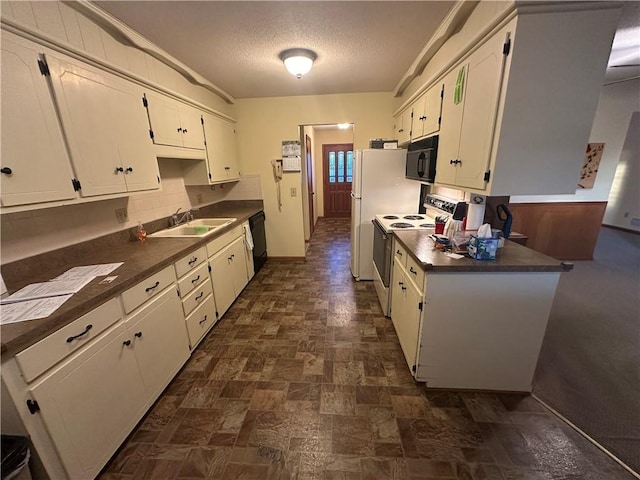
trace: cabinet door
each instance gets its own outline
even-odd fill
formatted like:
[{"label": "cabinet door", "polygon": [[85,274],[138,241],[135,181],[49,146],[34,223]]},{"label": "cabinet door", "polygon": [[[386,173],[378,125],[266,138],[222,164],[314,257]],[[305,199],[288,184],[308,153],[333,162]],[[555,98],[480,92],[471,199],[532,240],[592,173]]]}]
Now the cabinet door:
[{"label": "cabinet door", "polygon": [[489,166],[497,112],[499,92],[503,70],[503,55],[502,51],[505,38],[501,35],[496,35],[473,53],[469,60],[464,97],[464,109],[460,134],[460,140],[458,158],[460,162],[456,168],[456,185],[463,187],[485,190],[484,175]]},{"label": "cabinet door", "polygon": [[401,113],[397,119],[396,128],[397,139],[399,144],[403,144],[407,143],[411,140],[412,118],[412,107],[409,107]]},{"label": "cabinet door", "polygon": [[422,136],[429,136],[434,134],[440,130],[440,120],[442,104],[442,99],[443,85],[437,84],[429,89],[424,95],[424,108],[422,116]]},{"label": "cabinet door", "polygon": [[1,180],[0,189],[2,206],[10,206],[52,201],[73,199],[77,196],[72,185],[73,174],[46,79],[41,73],[38,67],[38,52],[34,44],[3,31],[1,44],[2,54],[1,85],[2,83],[1,110],[2,137],[0,142],[1,154],[1,168],[8,173],[0,174]]},{"label": "cabinet door", "polygon": [[39,413],[70,478],[94,478],[120,445],[143,413],[144,401],[144,388],[132,349],[124,344],[131,339],[123,324],[99,341],[59,368],[41,382],[31,389],[31,395],[38,403],[41,409]]},{"label": "cabinet door", "polygon": [[160,393],[186,361],[190,355],[189,344],[181,303],[175,288],[169,288],[165,292],[149,302],[141,311],[130,318],[127,322],[127,327],[131,343],[145,388],[146,399],[154,400]]},{"label": "cabinet door", "polygon": [[246,249],[243,237],[237,239],[229,246],[232,260],[230,265],[231,265],[235,295],[236,298],[248,283],[247,267],[245,258],[247,257],[245,253]]},{"label": "cabinet door", "polygon": [[[454,185],[456,177],[456,163],[454,163],[458,158],[458,153],[460,141],[460,133],[462,124],[463,104],[464,96],[466,92],[465,84],[468,65],[466,64],[453,70],[444,80],[442,108],[442,118],[439,137],[436,176],[436,182]],[[463,86],[462,90],[458,89],[458,92],[456,96],[456,83],[460,82],[459,78],[462,78]]]},{"label": "cabinet door", "polygon": [[203,150],[205,146],[202,123],[202,119],[200,111],[185,105],[186,106],[181,107],[179,112],[180,118],[180,123],[182,130],[182,146],[189,148],[193,148]]},{"label": "cabinet door", "polygon": [[182,130],[177,102],[161,95],[146,92],[145,95],[147,106],[150,127],[153,133],[153,143],[156,144],[182,147]]},{"label": "cabinet door", "polygon": [[211,271],[211,276],[216,307],[217,307],[218,317],[222,316],[233,302],[236,296],[232,266],[233,259],[232,256],[231,244],[213,256],[210,261]]},{"label": "cabinet door", "polygon": [[418,308],[421,301],[421,295],[407,278],[403,268],[396,264],[394,267],[392,290],[391,318],[407,363],[413,374],[415,374],[416,360],[419,341],[420,321],[421,310]]},{"label": "cabinet door", "polygon": [[212,115],[204,114],[204,130],[206,145],[208,163],[212,183],[234,180],[239,178],[237,162],[237,151],[234,124],[219,118]]},{"label": "cabinet door", "polygon": [[159,188],[157,177],[157,162],[146,126],[146,116],[142,100],[142,93],[131,84],[115,76],[88,66],[79,66],[67,60],[48,55],[47,59],[51,73],[52,82],[71,156],[72,162],[81,183],[82,196],[91,196]]}]

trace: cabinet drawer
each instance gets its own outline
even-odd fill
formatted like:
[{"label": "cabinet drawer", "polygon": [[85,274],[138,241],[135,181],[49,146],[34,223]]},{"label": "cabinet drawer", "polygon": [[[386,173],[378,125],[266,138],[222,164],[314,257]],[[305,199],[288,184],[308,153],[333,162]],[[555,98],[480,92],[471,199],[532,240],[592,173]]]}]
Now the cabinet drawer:
[{"label": "cabinet drawer", "polygon": [[422,267],[413,257],[408,255],[407,258],[406,268],[407,272],[407,277],[413,281],[420,292],[424,291],[423,290],[423,285],[425,273]]},{"label": "cabinet drawer", "polygon": [[202,284],[188,295],[185,297],[183,297],[183,308],[185,316],[188,315],[195,308],[206,300],[207,296],[212,294],[211,282],[208,280]]},{"label": "cabinet drawer", "polygon": [[405,267],[407,266],[407,259],[409,255],[405,248],[396,241],[394,241],[394,261]]},{"label": "cabinet drawer", "polygon": [[181,259],[175,262],[175,266],[176,274],[177,278],[179,278],[196,268],[204,261],[206,260],[207,256],[205,247],[204,246],[187,255]]},{"label": "cabinet drawer", "polygon": [[122,293],[122,300],[126,314],[129,313],[149,299],[159,293],[175,281],[175,278],[172,265],[149,277],[137,285]]},{"label": "cabinet drawer", "polygon": [[181,298],[185,299],[188,294],[195,288],[200,285],[202,285],[205,281],[209,279],[208,267],[208,263],[203,263],[193,271],[186,275],[178,281],[178,286]]},{"label": "cabinet drawer", "polygon": [[212,295],[211,295],[186,318],[187,329],[191,344],[192,351],[197,344],[204,335],[216,322],[215,307],[215,303]]},{"label": "cabinet drawer", "polygon": [[107,328],[117,322],[122,316],[122,312],[116,297],[107,302],[16,355],[16,361],[26,381],[29,382],[67,356],[85,345]]},{"label": "cabinet drawer", "polygon": [[206,247],[208,256],[210,257],[214,255],[223,248],[237,238],[242,236],[243,232],[241,226],[239,225],[229,231],[218,237],[209,242]]}]

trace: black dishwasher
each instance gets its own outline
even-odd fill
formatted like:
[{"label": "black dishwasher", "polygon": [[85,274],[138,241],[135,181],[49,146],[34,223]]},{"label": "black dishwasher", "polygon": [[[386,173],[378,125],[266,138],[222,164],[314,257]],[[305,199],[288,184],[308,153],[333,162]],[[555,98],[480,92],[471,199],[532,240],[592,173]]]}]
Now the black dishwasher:
[{"label": "black dishwasher", "polygon": [[265,213],[262,211],[249,218],[249,224],[254,245],[253,254],[255,274],[258,272],[267,260],[267,249],[265,231]]}]

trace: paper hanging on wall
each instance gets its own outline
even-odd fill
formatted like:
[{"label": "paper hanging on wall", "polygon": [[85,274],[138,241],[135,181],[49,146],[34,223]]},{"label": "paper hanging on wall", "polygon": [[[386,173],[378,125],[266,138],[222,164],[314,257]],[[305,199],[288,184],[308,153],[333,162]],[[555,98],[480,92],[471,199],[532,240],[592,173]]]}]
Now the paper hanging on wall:
[{"label": "paper hanging on wall", "polygon": [[577,185],[579,188],[588,189],[593,188],[605,145],[605,143],[589,143],[586,150],[585,157],[581,172],[579,181]]},{"label": "paper hanging on wall", "polygon": [[301,156],[301,146],[300,141],[294,140],[288,141],[282,141],[282,157],[297,157]]},{"label": "paper hanging on wall", "polygon": [[459,69],[455,87],[454,92],[454,104],[457,105],[461,103],[463,99],[464,92],[465,74],[465,65]]}]

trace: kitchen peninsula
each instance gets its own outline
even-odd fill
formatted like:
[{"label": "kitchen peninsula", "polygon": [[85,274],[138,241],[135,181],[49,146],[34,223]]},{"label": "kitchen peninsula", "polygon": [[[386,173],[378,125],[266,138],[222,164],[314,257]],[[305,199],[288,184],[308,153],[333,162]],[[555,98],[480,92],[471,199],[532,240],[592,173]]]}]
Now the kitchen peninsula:
[{"label": "kitchen peninsula", "polygon": [[494,261],[475,260],[469,257],[453,258],[436,248],[428,230],[394,232],[395,240],[391,316],[409,367],[416,380],[426,382],[427,388],[447,388],[530,392],[538,356],[561,272],[570,270],[572,266],[507,240]]}]

